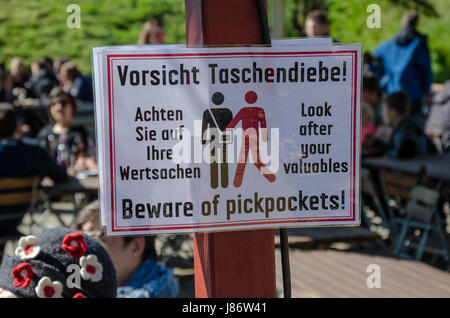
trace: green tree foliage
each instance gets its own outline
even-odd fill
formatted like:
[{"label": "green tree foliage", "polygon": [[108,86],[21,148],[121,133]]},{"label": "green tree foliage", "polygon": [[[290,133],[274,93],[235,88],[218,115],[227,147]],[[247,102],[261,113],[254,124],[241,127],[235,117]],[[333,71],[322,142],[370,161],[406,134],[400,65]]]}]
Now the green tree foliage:
[{"label": "green tree foliage", "polygon": [[[69,29],[66,24],[66,20],[70,13],[66,13],[67,6],[75,1],[69,0],[0,0],[0,62],[9,62],[12,56],[22,56],[27,65],[40,56],[49,56],[55,58],[66,57],[75,61],[83,72],[91,72],[91,48],[95,46],[136,44],[143,23],[150,19],[157,19],[163,23],[167,36],[166,43],[183,43],[185,39],[185,23],[184,0],[78,0],[74,2],[81,7],[81,29]],[[318,8],[327,8],[331,24],[331,36],[343,42],[361,42],[366,53],[372,51],[376,45],[394,35],[400,28],[400,18],[405,9],[416,8],[422,14],[418,29],[427,36],[432,56],[432,64],[435,82],[441,82],[450,78],[450,42],[446,39],[450,33],[450,1],[444,0],[284,0],[284,20],[286,36],[291,37],[303,36],[304,19],[310,10]],[[366,26],[367,6],[372,3],[378,4],[381,9],[381,29],[370,29]]]},{"label": "green tree foliage", "polygon": [[[179,43],[185,41],[185,27],[184,0],[79,0],[75,1],[61,0],[0,0],[0,61],[9,62],[11,57],[18,56],[22,57],[28,66],[34,60],[43,56],[49,56],[55,59],[65,57],[74,60],[83,72],[91,72],[91,48],[96,46],[113,45],[136,44],[143,24],[146,20],[153,19],[161,21],[167,34],[166,41],[170,43]],[[79,5],[81,10],[81,28],[68,28],[66,24],[67,17],[71,14],[66,12],[66,7],[73,2]]]}]

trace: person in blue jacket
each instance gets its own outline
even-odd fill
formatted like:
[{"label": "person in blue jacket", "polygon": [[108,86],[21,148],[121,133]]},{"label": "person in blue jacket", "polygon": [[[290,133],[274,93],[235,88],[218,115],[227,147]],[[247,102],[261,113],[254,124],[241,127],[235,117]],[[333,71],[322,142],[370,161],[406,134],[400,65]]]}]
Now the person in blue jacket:
[{"label": "person in blue jacket", "polygon": [[407,11],[402,18],[402,30],[392,38],[382,43],[375,49],[374,53],[375,57],[381,60],[383,70],[380,79],[380,85],[388,95],[399,91],[405,91],[411,101],[411,116],[422,116],[422,100],[430,91],[432,76],[430,57],[426,36],[419,33],[416,28],[420,17],[416,11]]},{"label": "person in blue jacket", "polygon": [[172,298],[177,296],[179,291],[179,284],[171,269],[166,267],[161,263],[158,260],[154,244],[154,236],[122,236],[108,237],[104,235],[99,223],[99,213],[100,209],[98,201],[93,201],[78,213],[76,225],[76,229],[82,231],[91,236],[98,238],[109,254],[113,262],[116,271],[118,283],[117,298]]}]

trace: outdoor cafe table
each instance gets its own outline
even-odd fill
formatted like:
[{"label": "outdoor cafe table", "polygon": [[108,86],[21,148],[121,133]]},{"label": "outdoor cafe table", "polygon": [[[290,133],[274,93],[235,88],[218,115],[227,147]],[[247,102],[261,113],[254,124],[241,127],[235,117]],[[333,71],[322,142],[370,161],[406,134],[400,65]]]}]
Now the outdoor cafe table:
[{"label": "outdoor cafe table", "polygon": [[363,158],[362,163],[363,167],[379,169],[387,169],[410,174],[418,174],[422,168],[425,168],[426,173],[426,177],[446,183],[450,183],[450,154],[443,154],[437,155],[411,159],[398,159],[386,157],[378,158],[373,157],[369,158]]},{"label": "outdoor cafe table", "polygon": [[41,182],[41,188],[45,193],[51,197],[55,197],[63,195],[68,195],[78,193],[93,194],[97,194],[99,187],[98,181],[98,177],[94,176],[85,178],[77,178],[73,176],[69,176],[67,180],[63,182],[55,182],[50,179],[46,178]]},{"label": "outdoor cafe table", "polygon": [[[61,224],[64,226],[70,227],[73,223],[75,219],[73,217],[71,222],[67,223],[62,219],[58,210],[53,208],[51,203],[60,201],[61,197],[66,196],[71,196],[76,207],[69,213],[75,213],[83,207],[88,202],[78,203],[75,199],[75,194],[82,193],[88,196],[97,196],[99,187],[97,175],[84,178],[78,178],[70,175],[67,180],[63,182],[55,182],[48,178],[44,178],[41,183],[40,189],[42,194],[41,197],[46,203],[47,208],[45,214],[55,214]],[[44,222],[41,221],[47,219],[41,217],[41,220],[35,224],[42,226]]]},{"label": "outdoor cafe table", "polygon": [[362,158],[362,166],[368,168],[379,170],[382,169],[391,170],[408,174],[419,175],[421,169],[425,167],[425,177],[432,180],[436,181],[441,184],[440,190],[439,190],[441,198],[447,201],[450,197],[450,153],[445,154],[429,156],[420,158],[408,159],[398,159],[386,157],[378,158]]}]

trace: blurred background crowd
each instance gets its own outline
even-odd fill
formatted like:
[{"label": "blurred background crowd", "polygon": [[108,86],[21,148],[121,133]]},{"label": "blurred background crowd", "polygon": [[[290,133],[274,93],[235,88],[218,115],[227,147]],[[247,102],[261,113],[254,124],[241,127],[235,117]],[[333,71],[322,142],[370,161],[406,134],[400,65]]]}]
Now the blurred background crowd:
[{"label": "blurred background crowd", "polygon": [[[21,10],[14,8],[9,0],[0,15],[3,26],[0,33],[0,84],[0,213],[0,233],[3,239],[1,248],[20,234],[31,234],[45,227],[32,216],[25,220],[25,212],[29,212],[30,196],[23,199],[9,195],[16,189],[35,191],[32,181],[37,177],[41,186],[44,180],[50,178],[55,184],[47,188],[47,197],[32,201],[34,208],[40,207],[40,211],[55,212],[53,203],[64,201],[67,193],[52,193],[58,183],[78,182],[71,194],[73,217],[68,223],[57,214],[59,223],[99,238],[112,259],[117,275],[119,297],[172,297],[193,296],[193,282],[179,285],[180,275],[174,276],[173,268],[192,271],[193,265],[192,235],[164,235],[153,237],[106,238],[98,220],[99,210],[96,191],[85,191],[82,197],[74,195],[83,180],[96,175],[97,165],[93,105],[93,88],[90,73],[90,48],[94,45],[175,43],[184,41],[184,5],[182,1],[141,1],[128,5],[113,2],[109,10],[114,9],[103,24],[112,26],[110,30],[92,28],[96,17],[108,11],[106,7],[91,5],[88,0],[82,3],[82,39],[76,39],[75,30],[64,31],[66,39],[61,38],[52,31],[50,35],[41,34],[52,42],[46,47],[31,36],[33,27],[27,27],[22,38],[20,29],[10,17],[30,17],[43,8],[25,0]],[[366,6],[347,1],[305,1],[285,0],[285,36],[332,37],[334,42],[362,42],[364,51],[361,112],[361,158],[384,157],[397,159],[434,158],[449,165],[442,165],[442,175],[448,175],[450,170],[450,77],[450,51],[435,43],[446,42],[445,34],[428,34],[420,32],[424,15],[426,20],[450,13],[450,8],[446,1],[438,1],[435,7],[427,1],[412,1],[414,10],[401,1],[400,5],[387,0],[382,0],[381,8],[395,7],[396,15],[383,9],[382,20],[388,27],[376,30],[367,30],[364,19],[357,31],[349,23],[362,20],[358,15],[366,17]],[[444,179],[441,183],[432,183],[431,189],[440,192],[435,211],[440,219],[438,233],[444,231],[443,252],[448,267],[448,235],[446,219],[448,215],[448,192],[441,191],[449,181]],[[400,212],[383,220],[391,231],[387,243],[400,242],[405,236],[393,236],[397,229],[396,220],[406,213]],[[41,18],[51,21],[59,4],[51,0]],[[10,180],[29,177],[31,183],[18,185]],[[435,27],[448,31],[448,20]],[[380,209],[390,210],[391,201],[387,200]],[[67,38],[78,45],[69,51]],[[378,206],[366,200],[369,209],[376,210]],[[368,31],[378,35],[369,37],[366,47],[365,38]],[[363,218],[363,226],[370,227],[370,221]],[[51,23],[56,31],[63,23]],[[5,32],[15,38],[11,40],[5,36]],[[269,0],[269,15],[273,3]],[[383,186],[374,182],[376,188]]]}]

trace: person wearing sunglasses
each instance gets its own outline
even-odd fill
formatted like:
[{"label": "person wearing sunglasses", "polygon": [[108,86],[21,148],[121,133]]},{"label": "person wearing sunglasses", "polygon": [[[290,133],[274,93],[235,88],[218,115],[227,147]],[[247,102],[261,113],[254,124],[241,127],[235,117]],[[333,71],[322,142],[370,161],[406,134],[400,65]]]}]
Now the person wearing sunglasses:
[{"label": "person wearing sunglasses", "polygon": [[50,155],[59,163],[64,165],[74,174],[83,171],[96,169],[95,150],[94,140],[84,127],[75,124],[75,116],[77,108],[76,100],[71,94],[67,93],[61,88],[57,87],[52,90],[49,96],[50,103],[49,108],[49,116],[52,122],[40,130],[37,138],[40,145],[45,148]]}]

